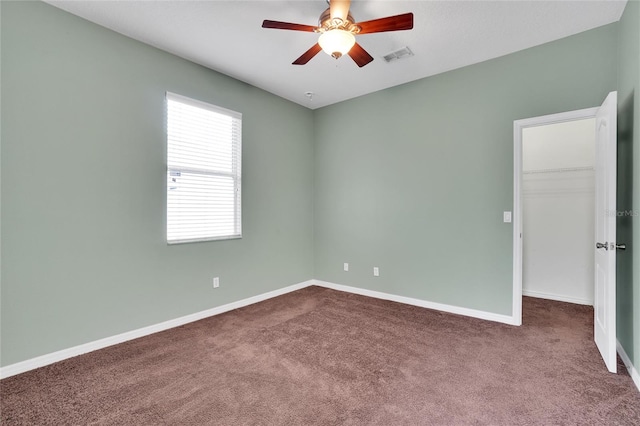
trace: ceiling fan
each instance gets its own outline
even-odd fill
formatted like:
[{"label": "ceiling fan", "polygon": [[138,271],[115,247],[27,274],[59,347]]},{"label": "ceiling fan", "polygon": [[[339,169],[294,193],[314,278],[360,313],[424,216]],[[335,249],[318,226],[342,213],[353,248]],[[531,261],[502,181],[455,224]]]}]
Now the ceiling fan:
[{"label": "ceiling fan", "polygon": [[355,41],[355,35],[404,30],[409,30],[413,28],[413,13],[408,13],[357,23],[349,12],[350,0],[328,0],[329,6],[320,16],[318,26],[307,25],[267,20],[263,20],[262,28],[279,29],[320,33],[319,41],[292,63],[296,65],[304,65],[322,50],[336,59],[347,53],[355,62],[358,66],[362,67],[373,61],[373,57]]}]

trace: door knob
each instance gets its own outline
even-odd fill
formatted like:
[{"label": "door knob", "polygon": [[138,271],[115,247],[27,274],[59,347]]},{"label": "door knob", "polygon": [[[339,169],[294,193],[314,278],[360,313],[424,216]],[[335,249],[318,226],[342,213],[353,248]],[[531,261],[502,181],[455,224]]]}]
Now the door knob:
[{"label": "door knob", "polygon": [[597,242],[596,244],[596,248],[598,249],[605,248],[603,249],[608,250],[609,248],[608,242],[602,243]]},{"label": "door knob", "polygon": [[626,250],[626,244],[624,243],[620,244],[616,244],[615,247],[616,249],[621,250]]}]

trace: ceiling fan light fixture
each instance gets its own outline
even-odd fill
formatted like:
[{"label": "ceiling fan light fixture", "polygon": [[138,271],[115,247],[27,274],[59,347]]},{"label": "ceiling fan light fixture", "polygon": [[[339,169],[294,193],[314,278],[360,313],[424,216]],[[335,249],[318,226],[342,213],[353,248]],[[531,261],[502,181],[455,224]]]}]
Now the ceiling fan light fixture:
[{"label": "ceiling fan light fixture", "polygon": [[362,67],[370,63],[374,58],[354,40],[356,35],[405,30],[413,29],[413,13],[408,13],[360,22],[356,22],[349,10],[351,2],[350,0],[327,0],[329,7],[320,16],[317,26],[299,24],[268,20],[263,21],[262,27],[267,28],[320,33],[319,40],[291,64],[296,65],[305,65],[321,51],[337,59],[346,54],[351,57],[358,67]]},{"label": "ceiling fan light fixture", "polygon": [[351,32],[339,29],[331,29],[333,30],[326,31],[320,35],[318,42],[323,51],[329,55],[337,59],[343,55],[348,53],[355,44],[355,37]]}]

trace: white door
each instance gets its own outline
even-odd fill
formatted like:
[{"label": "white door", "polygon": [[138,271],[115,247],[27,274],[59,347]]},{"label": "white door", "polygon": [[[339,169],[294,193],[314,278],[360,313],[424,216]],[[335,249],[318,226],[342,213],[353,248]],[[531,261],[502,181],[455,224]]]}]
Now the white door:
[{"label": "white door", "polygon": [[616,135],[617,92],[610,92],[596,114],[596,170],[595,177],[596,221],[594,320],[594,338],[597,346],[609,371],[615,373],[617,365],[616,340],[616,189],[617,142]]}]

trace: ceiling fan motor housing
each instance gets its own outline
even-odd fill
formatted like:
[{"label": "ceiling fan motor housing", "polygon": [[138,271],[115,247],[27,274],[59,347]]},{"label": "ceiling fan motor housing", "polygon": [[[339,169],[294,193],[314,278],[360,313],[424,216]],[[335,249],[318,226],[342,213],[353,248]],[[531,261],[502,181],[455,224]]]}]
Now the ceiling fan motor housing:
[{"label": "ceiling fan motor housing", "polygon": [[360,27],[354,24],[355,20],[351,14],[352,13],[348,13],[347,20],[343,21],[342,19],[338,18],[331,19],[330,10],[328,7],[321,15],[318,22],[318,27],[315,32],[324,32],[329,31],[335,29],[339,29],[350,32],[355,35],[360,31]]}]

